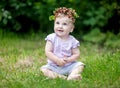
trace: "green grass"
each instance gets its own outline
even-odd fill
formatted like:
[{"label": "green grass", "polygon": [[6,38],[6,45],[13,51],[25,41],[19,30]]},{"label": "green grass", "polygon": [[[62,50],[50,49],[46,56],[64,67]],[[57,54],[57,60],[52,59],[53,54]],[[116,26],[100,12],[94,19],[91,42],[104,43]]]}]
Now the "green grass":
[{"label": "green grass", "polygon": [[7,34],[1,35],[0,36],[0,88],[120,88],[120,84],[119,86],[120,80],[120,50],[119,48],[113,49],[108,48],[99,46],[94,44],[81,42],[81,46],[80,49],[81,53],[81,57],[80,61],[85,62],[86,66],[83,73],[82,72],[83,80],[79,81],[67,81],[62,79],[56,78],[58,79],[46,79],[46,77],[40,72],[39,68],[44,64],[46,64],[46,57],[44,53],[45,40],[44,42],[45,35],[43,34],[38,35],[40,36],[23,36],[21,37],[14,34],[10,34],[6,35]]}]

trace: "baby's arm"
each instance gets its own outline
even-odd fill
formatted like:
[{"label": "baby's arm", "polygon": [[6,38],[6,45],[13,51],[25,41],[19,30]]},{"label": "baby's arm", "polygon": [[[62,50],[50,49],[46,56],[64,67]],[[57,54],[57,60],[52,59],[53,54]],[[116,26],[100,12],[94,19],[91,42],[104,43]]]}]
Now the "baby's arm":
[{"label": "baby's arm", "polygon": [[49,41],[47,41],[46,44],[45,49],[45,53],[47,57],[55,63],[60,66],[64,66],[66,63],[63,59],[59,59],[56,55],[53,54],[53,44]]},{"label": "baby's arm", "polygon": [[64,60],[69,63],[70,62],[72,62],[76,60],[80,57],[80,52],[79,47],[75,47],[77,48],[73,48],[72,51],[72,56],[68,57],[67,56]]}]

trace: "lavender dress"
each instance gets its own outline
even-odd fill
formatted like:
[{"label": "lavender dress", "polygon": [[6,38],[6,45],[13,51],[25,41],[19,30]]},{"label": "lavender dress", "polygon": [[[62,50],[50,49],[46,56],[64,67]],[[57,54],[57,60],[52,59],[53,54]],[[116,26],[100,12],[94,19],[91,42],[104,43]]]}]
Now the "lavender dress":
[{"label": "lavender dress", "polygon": [[[54,33],[50,34],[44,39],[50,41],[51,41],[51,42],[53,45],[53,51],[54,55],[55,55],[61,58],[61,59],[66,56],[66,57],[70,57],[72,54],[72,48],[76,48],[76,47],[80,46],[79,41],[74,38],[74,37],[70,35],[68,41],[61,41],[59,37]],[[62,66],[59,66],[52,61],[48,58],[47,61],[48,61],[47,65],[42,66],[42,68],[48,68],[54,71],[55,72],[59,73],[60,74],[70,74],[70,73],[72,70],[73,69],[76,67],[80,65],[85,65],[81,62],[74,61],[70,63],[68,63],[64,66],[60,67]]]}]

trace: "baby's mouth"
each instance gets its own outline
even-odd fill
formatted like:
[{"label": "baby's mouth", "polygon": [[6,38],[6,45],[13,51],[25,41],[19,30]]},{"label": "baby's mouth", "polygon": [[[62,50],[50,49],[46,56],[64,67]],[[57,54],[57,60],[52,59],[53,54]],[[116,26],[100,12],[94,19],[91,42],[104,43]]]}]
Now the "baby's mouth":
[{"label": "baby's mouth", "polygon": [[59,32],[63,32],[63,30],[58,30]]}]

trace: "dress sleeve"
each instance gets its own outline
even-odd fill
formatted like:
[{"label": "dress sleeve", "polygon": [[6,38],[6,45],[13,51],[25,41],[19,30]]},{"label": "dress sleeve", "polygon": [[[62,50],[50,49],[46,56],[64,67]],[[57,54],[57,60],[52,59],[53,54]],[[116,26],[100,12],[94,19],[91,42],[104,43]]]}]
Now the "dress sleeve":
[{"label": "dress sleeve", "polygon": [[80,43],[77,39],[73,38],[72,43],[72,48],[76,48],[76,47],[80,46]]},{"label": "dress sleeve", "polygon": [[55,34],[53,33],[51,34],[50,34],[44,39],[47,41],[51,41],[53,43],[54,42]]}]

